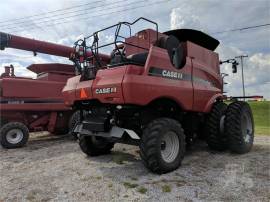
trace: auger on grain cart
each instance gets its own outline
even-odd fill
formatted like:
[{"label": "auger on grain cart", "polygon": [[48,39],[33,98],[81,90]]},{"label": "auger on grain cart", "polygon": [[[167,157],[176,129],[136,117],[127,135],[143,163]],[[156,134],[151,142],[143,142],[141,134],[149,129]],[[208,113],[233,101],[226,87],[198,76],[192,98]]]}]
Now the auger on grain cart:
[{"label": "auger on grain cart", "polygon": [[[48,131],[54,134],[65,134],[76,125],[76,121],[78,120],[79,113],[71,110],[71,108],[65,105],[61,93],[67,79],[75,75],[74,65],[58,64],[32,64],[27,69],[37,74],[37,78],[35,79],[15,76],[14,69],[12,65],[9,67],[5,67],[5,71],[0,77],[0,107],[1,111],[0,122],[0,142],[3,147],[8,148],[15,148],[23,146],[28,142],[29,132],[38,131]],[[39,52],[68,58],[73,51],[73,48],[61,45],[29,39],[3,33],[0,33],[0,45],[1,49],[10,48],[20,49],[34,52],[35,54]]]},{"label": "auger on grain cart", "polygon": [[[158,24],[144,18],[139,18],[134,23],[122,22],[96,32],[92,35],[75,43],[76,50],[83,50],[80,58],[72,58],[82,68],[81,75],[69,79],[63,90],[65,102],[75,110],[80,110],[80,122],[75,129],[78,134],[80,147],[85,154],[92,156],[109,153],[116,142],[139,145],[140,149],[140,155],[145,166],[153,172],[158,173],[164,173],[172,171],[179,167],[184,156],[186,144],[192,142],[195,137],[203,137],[211,149],[218,150],[230,149],[232,152],[243,153],[249,152],[253,144],[254,128],[252,113],[249,106],[246,102],[234,102],[227,106],[223,101],[223,85],[218,54],[214,52],[219,43],[219,41],[199,31],[187,29],[172,30],[162,33],[158,31]],[[155,25],[155,30],[147,29],[138,32],[132,36],[132,27],[139,21],[146,21]],[[113,45],[109,63],[101,63],[99,55],[100,49],[109,47]],[[114,42],[105,44],[99,39],[103,31],[113,29]],[[127,38],[120,34],[122,27],[127,27],[129,31]],[[92,51],[92,57],[86,56],[85,51]],[[92,44],[88,43],[91,38]]]}]

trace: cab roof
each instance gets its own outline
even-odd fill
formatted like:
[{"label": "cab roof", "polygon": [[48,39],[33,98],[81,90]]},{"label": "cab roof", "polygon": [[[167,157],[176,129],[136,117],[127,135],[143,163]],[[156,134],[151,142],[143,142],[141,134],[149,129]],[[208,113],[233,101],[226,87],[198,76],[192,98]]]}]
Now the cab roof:
[{"label": "cab roof", "polygon": [[167,35],[172,35],[176,37],[181,42],[190,41],[207,49],[213,51],[218,47],[219,43],[219,41],[203,32],[197,30],[189,29],[177,29],[175,30],[171,30],[163,33]]}]

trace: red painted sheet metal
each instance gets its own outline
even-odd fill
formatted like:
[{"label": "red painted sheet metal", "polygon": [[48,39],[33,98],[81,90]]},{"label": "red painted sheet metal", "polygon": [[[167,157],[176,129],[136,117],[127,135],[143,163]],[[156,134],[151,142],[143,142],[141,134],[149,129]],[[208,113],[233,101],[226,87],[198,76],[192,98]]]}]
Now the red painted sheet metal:
[{"label": "red painted sheet metal", "polygon": [[[125,66],[122,66],[122,67],[103,70],[99,70],[96,76],[96,78],[93,82],[92,87],[92,93],[93,99],[97,99],[104,103],[112,103],[123,104],[124,100],[122,90],[122,83],[126,70]],[[105,93],[109,91],[112,93]]]},{"label": "red painted sheet metal", "polygon": [[43,81],[31,79],[19,79],[7,78],[3,78],[2,81],[2,95],[3,97],[26,98],[57,98],[62,97],[61,92],[65,83],[64,82],[48,81]]},{"label": "red painted sheet metal", "polygon": [[31,103],[27,104],[1,104],[1,111],[64,111],[71,110],[70,108],[64,105],[64,101],[63,103],[39,103],[35,104]]},{"label": "red painted sheet metal", "polygon": [[47,54],[65,57],[69,58],[71,53],[73,52],[73,48],[71,47],[66,46],[37,40],[13,35],[10,35],[10,39],[8,43],[8,47],[18,49],[30,51]]},{"label": "red painted sheet metal", "polygon": [[150,76],[149,73],[150,68],[157,68],[165,70],[169,70],[189,75],[191,75],[191,70],[192,66],[190,60],[188,60],[186,65],[182,70],[178,70],[171,65],[168,55],[166,50],[153,46],[149,52],[149,57],[144,67],[137,67],[140,68],[144,68],[144,72],[143,75],[125,75],[123,82],[123,93],[125,98],[125,102],[128,104],[148,105],[152,101],[156,99],[163,98],[168,98],[173,100],[176,102],[186,110],[192,110],[193,101],[192,103],[193,97],[192,84],[191,80],[175,80],[154,76]]},{"label": "red painted sheet metal", "polygon": [[70,74],[70,73],[74,74],[75,71],[74,66],[74,65],[65,64],[55,63],[51,63],[49,64],[33,64],[27,67],[27,69],[37,74],[48,72],[56,72]]}]

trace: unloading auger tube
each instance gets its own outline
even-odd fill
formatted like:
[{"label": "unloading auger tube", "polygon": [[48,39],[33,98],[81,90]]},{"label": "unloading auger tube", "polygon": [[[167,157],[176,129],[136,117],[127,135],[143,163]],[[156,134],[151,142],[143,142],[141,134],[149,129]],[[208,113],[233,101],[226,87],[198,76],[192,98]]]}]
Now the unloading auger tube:
[{"label": "unloading auger tube", "polygon": [[[6,48],[11,48],[23,50],[33,52],[35,56],[37,53],[41,53],[51,55],[69,58],[71,57],[72,53],[75,53],[74,48],[72,47],[67,46],[49,42],[37,40],[19,36],[14,35],[6,33],[0,32],[0,50],[4,50]],[[104,60],[108,60],[109,56],[104,54],[100,54],[100,57],[104,59]],[[91,56],[92,55],[91,51],[87,52],[87,56]]]},{"label": "unloading auger tube", "polygon": [[65,57],[69,58],[71,53],[73,52],[73,48],[71,47],[66,46],[48,42],[32,39],[31,39],[24,37],[17,36],[1,32],[0,33],[0,49],[3,50],[6,48],[11,48],[29,51],[36,53],[41,53],[58,56]]}]

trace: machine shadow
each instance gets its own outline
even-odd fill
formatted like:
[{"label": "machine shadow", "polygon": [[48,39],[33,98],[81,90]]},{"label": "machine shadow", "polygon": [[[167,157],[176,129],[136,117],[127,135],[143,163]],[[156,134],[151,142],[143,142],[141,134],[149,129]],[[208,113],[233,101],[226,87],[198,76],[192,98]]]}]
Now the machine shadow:
[{"label": "machine shadow", "polygon": [[[121,144],[116,145],[120,145],[114,149],[110,154],[102,156],[92,157],[86,157],[87,160],[97,163],[101,165],[99,169],[103,174],[104,176],[108,177],[117,182],[122,181],[128,179],[135,179],[140,180],[146,177],[155,179],[163,175],[158,175],[153,173],[146,168],[141,160],[139,153],[139,148],[134,146],[128,146]],[[194,156],[198,156],[198,154],[203,153],[210,156],[215,154],[210,150],[205,142],[200,140],[196,140],[192,146],[187,148],[185,157],[182,165],[175,171],[171,172],[173,175],[183,169],[183,165],[187,169],[193,166],[190,162]],[[216,154],[221,154],[220,152]]]},{"label": "machine shadow", "polygon": [[74,141],[70,135],[61,135],[57,136],[49,134],[44,135],[36,137],[32,133],[27,144],[27,145],[21,148],[11,149],[6,149],[0,146],[0,152],[1,154],[0,161],[8,161],[16,163],[23,161],[27,161],[31,162],[36,161],[42,161],[56,157],[65,155],[70,153],[79,152],[79,148],[77,145],[76,141]]}]

